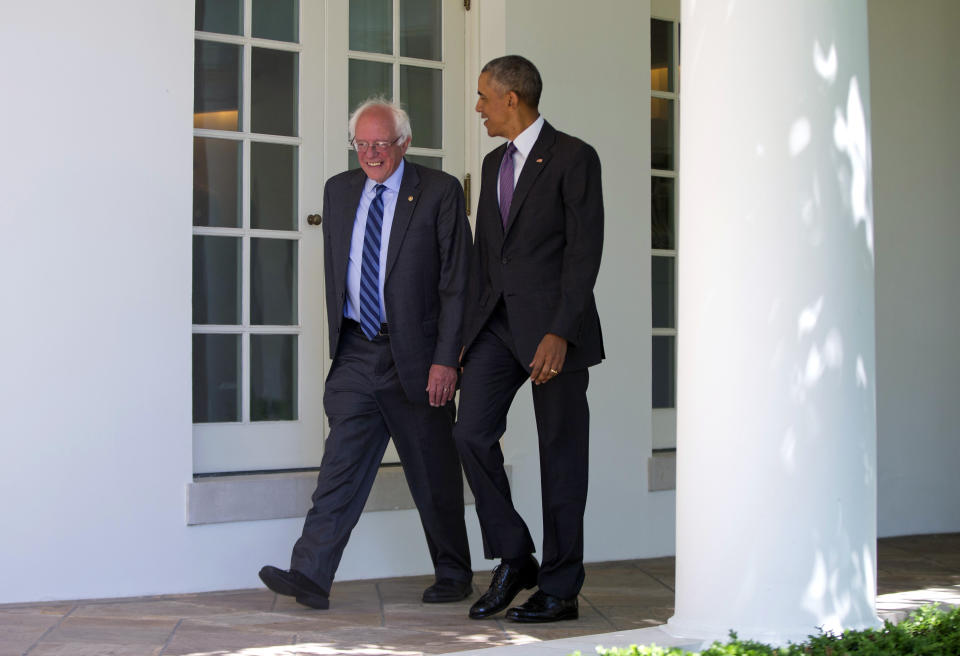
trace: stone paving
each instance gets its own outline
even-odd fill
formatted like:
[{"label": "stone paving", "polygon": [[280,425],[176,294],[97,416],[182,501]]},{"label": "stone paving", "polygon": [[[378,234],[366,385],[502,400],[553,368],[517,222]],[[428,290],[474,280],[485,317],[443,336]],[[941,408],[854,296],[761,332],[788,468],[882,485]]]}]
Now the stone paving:
[{"label": "stone paving", "polygon": [[[640,629],[662,625],[673,613],[674,561],[673,557],[588,564],[586,582],[580,596],[580,620],[546,625],[521,625],[498,618],[473,622],[466,617],[467,609],[490,580],[487,571],[475,574],[475,595],[457,604],[422,604],[419,597],[433,577],[411,577],[334,583],[329,611],[313,611],[264,589],[127,599],[92,600],[0,606],[0,656],[274,656],[301,655],[414,656],[526,644],[526,648],[506,650],[511,653],[545,652],[549,640],[559,640],[558,649],[574,637]],[[900,619],[911,609],[931,600],[960,604],[960,533],[890,538],[878,541],[878,610],[883,618]]]}]

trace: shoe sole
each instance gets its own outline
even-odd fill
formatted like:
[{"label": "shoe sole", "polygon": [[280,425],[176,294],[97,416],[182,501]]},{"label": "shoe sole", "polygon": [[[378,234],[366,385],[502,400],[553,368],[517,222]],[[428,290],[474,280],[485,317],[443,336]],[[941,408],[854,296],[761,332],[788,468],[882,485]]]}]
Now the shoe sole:
[{"label": "shoe sole", "polygon": [[263,568],[257,574],[266,587],[275,593],[295,597],[299,593],[299,589],[293,586],[282,578]]},{"label": "shoe sole", "polygon": [[323,610],[329,609],[329,598],[310,594],[301,594],[295,597],[296,602],[300,604],[314,609]]},{"label": "shoe sole", "polygon": [[578,619],[579,615],[578,611],[570,613],[569,612],[556,617],[548,618],[533,618],[521,616],[515,616],[507,615],[507,619],[517,623],[547,623],[559,621],[574,620]]},{"label": "shoe sole", "polygon": [[[508,608],[520,591],[519,591],[502,605],[502,606],[482,612],[475,612],[471,609],[467,616],[471,619],[485,619],[497,614],[502,611]],[[537,583],[535,582],[521,586],[521,590],[528,590],[536,587]]]},{"label": "shoe sole", "polygon": [[329,598],[324,596],[306,592],[275,573],[263,567],[258,574],[259,577],[268,589],[278,594],[294,597],[297,603],[314,609],[325,610],[329,608]]}]

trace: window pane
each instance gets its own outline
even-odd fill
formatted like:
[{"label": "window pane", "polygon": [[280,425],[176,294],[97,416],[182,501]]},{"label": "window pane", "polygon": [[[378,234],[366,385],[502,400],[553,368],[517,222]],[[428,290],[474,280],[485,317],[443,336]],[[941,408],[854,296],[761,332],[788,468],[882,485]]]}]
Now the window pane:
[{"label": "window pane", "polygon": [[668,21],[651,19],[651,90],[674,91],[673,70],[674,61],[673,34],[673,24]]},{"label": "window pane", "polygon": [[651,98],[651,122],[652,168],[663,170],[674,170],[674,101],[669,99]]},{"label": "window pane", "polygon": [[194,423],[215,422],[231,422],[240,420],[240,350],[241,340],[240,335],[206,334],[194,334],[192,358],[193,362],[193,419]]},{"label": "window pane", "polygon": [[652,177],[651,182],[651,202],[652,206],[651,239],[652,249],[676,249],[674,211],[675,186],[673,178]]},{"label": "window pane", "polygon": [[410,161],[433,169],[442,170],[442,157],[434,157],[418,155],[410,155],[406,155],[406,159]]},{"label": "window pane", "polygon": [[675,396],[676,372],[675,346],[676,338],[672,336],[653,336],[652,341],[652,408],[672,408],[676,406]]},{"label": "window pane", "polygon": [[400,100],[407,108],[410,118],[413,135],[412,145],[416,147],[435,148],[442,148],[442,70],[402,65],[400,69]]},{"label": "window pane", "polygon": [[392,0],[350,0],[349,23],[349,49],[355,51],[392,54]]},{"label": "window pane", "polygon": [[299,9],[297,0],[253,0],[252,13],[252,37],[292,42],[296,42],[298,38]]},{"label": "window pane", "polygon": [[237,45],[199,41],[195,41],[195,60],[194,127],[225,130],[238,130],[240,124],[241,46]]},{"label": "window pane", "polygon": [[251,268],[251,291],[250,322],[254,325],[295,325],[297,321],[297,253],[298,241],[285,239],[251,238],[250,248]]},{"label": "window pane", "polygon": [[352,112],[358,105],[369,98],[376,96],[381,96],[388,99],[392,98],[392,77],[390,64],[352,59],[349,62],[349,74],[348,111]]},{"label": "window pane", "polygon": [[193,324],[239,325],[241,308],[240,296],[241,282],[241,245],[240,238],[193,235]]},{"label": "window pane", "polygon": [[297,124],[297,53],[263,48],[252,48],[251,111],[251,131],[257,133],[290,136],[296,136]]},{"label": "window pane", "polygon": [[401,0],[399,12],[400,40],[400,56],[440,61],[441,57],[442,17],[440,0]]},{"label": "window pane", "polygon": [[198,226],[231,227],[240,227],[240,177],[241,173],[240,154],[240,142],[232,140],[194,137],[194,180],[193,225]]},{"label": "window pane", "polygon": [[251,142],[250,209],[251,227],[255,229],[296,230],[297,209],[297,147],[289,145]]},{"label": "window pane", "polygon": [[652,261],[652,323],[654,328],[674,328],[676,324],[675,302],[676,294],[675,267],[675,257],[653,256]]},{"label": "window pane", "polygon": [[250,379],[251,421],[281,420],[293,420],[297,418],[297,337],[293,335],[255,335],[250,335],[251,361]]},{"label": "window pane", "polygon": [[195,30],[202,31],[238,35],[242,34],[241,5],[241,0],[197,0],[195,6]]}]

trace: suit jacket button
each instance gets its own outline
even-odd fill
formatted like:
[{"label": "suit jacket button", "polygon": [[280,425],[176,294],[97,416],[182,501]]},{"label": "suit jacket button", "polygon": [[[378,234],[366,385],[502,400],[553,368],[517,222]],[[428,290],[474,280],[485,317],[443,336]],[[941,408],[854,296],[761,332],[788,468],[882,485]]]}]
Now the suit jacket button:
[{"label": "suit jacket button", "polygon": [[501,261],[501,264],[505,265],[508,264],[509,260],[507,257],[503,257]]}]

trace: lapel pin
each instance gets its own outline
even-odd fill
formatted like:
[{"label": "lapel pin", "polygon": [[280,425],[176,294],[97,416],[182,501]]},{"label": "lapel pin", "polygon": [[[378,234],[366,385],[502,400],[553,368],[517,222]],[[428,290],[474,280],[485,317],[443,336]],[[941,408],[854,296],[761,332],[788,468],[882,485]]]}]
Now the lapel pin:
[{"label": "lapel pin", "polygon": [[543,159],[541,158],[539,158],[535,161],[538,163],[543,163]]},{"label": "lapel pin", "polygon": [[410,195],[412,196],[408,196],[408,201],[412,202],[414,200],[414,196]]}]

